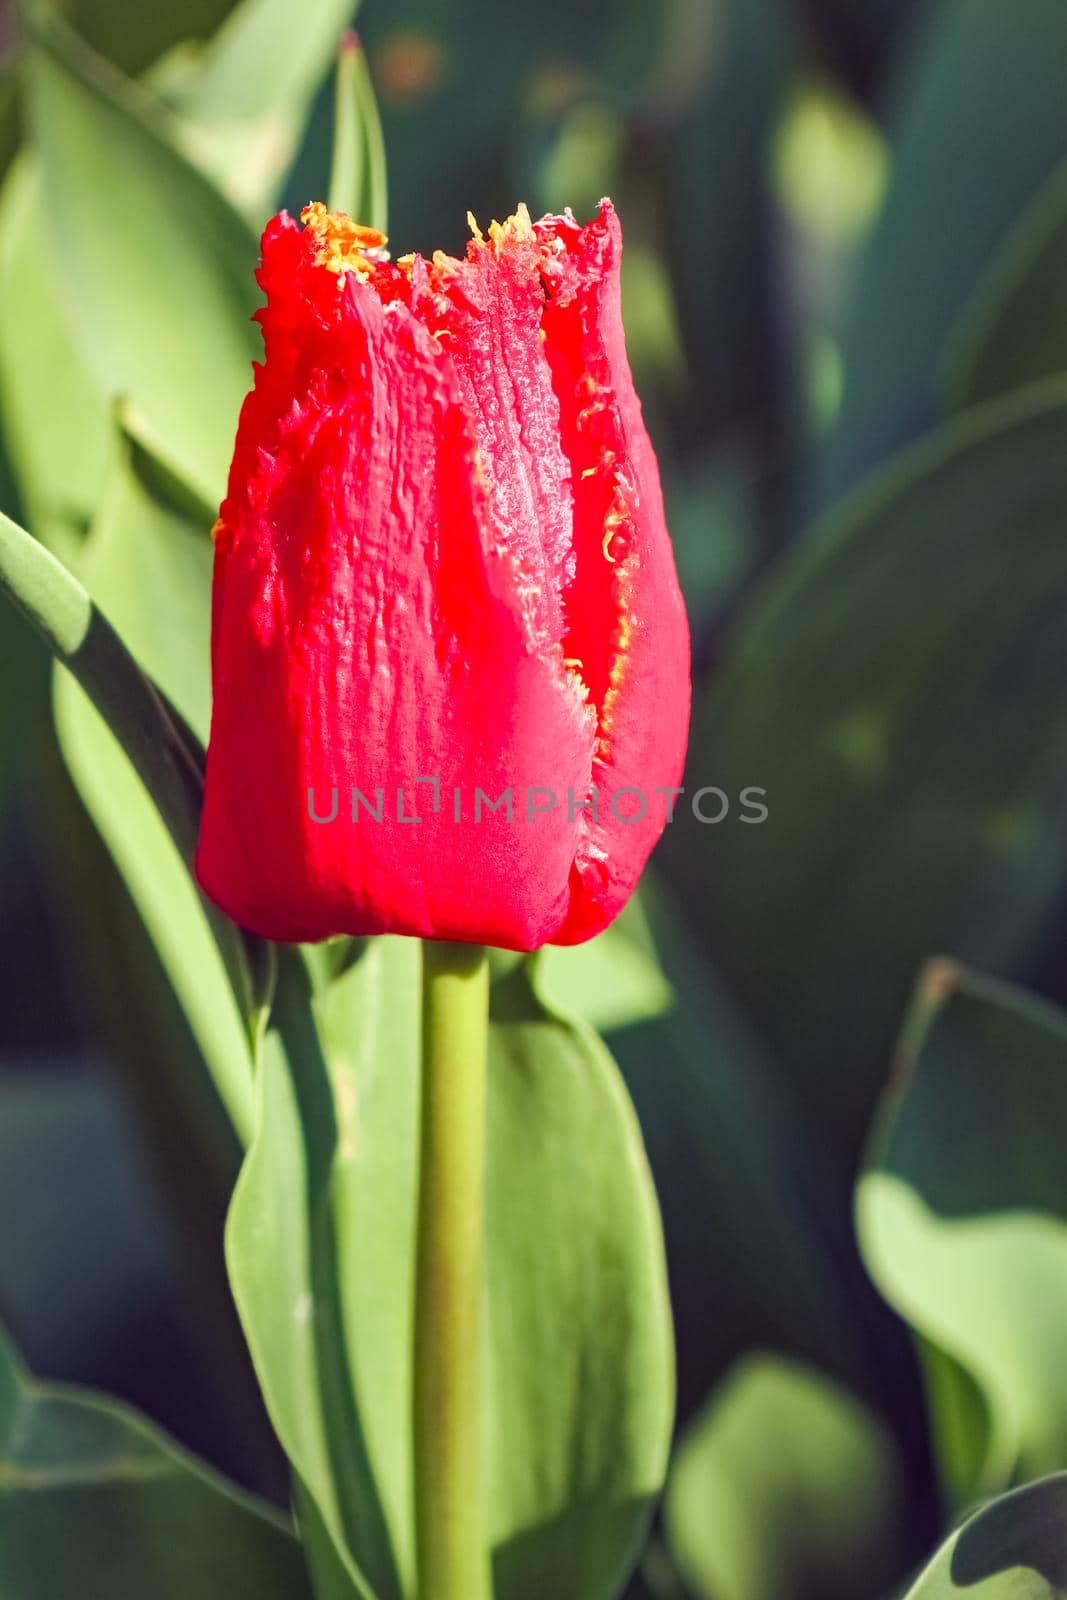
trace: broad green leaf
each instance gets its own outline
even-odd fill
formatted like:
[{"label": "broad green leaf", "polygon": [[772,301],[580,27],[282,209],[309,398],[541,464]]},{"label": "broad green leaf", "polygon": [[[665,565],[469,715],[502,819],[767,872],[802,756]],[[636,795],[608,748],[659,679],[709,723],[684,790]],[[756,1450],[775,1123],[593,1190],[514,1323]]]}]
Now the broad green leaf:
[{"label": "broad green leaf", "polygon": [[193,1459],[129,1408],[84,1390],[37,1383],[24,1372],[5,1336],[0,1333],[0,1591],[11,1600],[68,1600],[77,1593],[96,1600],[231,1600],[311,1600],[301,1550],[288,1522]]},{"label": "broad green leaf", "polygon": [[[495,987],[489,1122],[488,1373],[490,1505],[497,1600],[594,1600],[615,1595],[638,1546],[664,1470],[671,1415],[670,1333],[657,1214],[636,1126],[615,1069],[591,1032],[551,1017],[534,1001],[521,966]],[[315,998],[317,1032],[307,1016],[308,981],[286,960],[261,1075],[258,1130],[234,1197],[226,1243],[232,1282],[269,1410],[313,1510],[310,1532],[318,1577],[327,1561],[330,1596],[345,1592],[339,1576],[347,1562],[350,1595],[411,1596],[413,1579],[410,1432],[413,1259],[417,1189],[419,949],[415,941],[372,940],[342,977]]]},{"label": "broad green leaf", "polygon": [[1067,499],[1067,397],[1063,384],[1012,398],[946,428],[856,499],[820,534],[795,552],[751,604],[693,728],[688,778],[690,791],[713,782],[735,799],[747,784],[765,788],[769,817],[763,824],[700,826],[682,804],[665,844],[675,876],[686,884],[724,974],[770,1042],[848,1166],[861,1144],[916,970],[932,949],[1005,970],[1025,958],[1059,900],[1067,875],[1063,772],[1067,751],[1067,661],[1062,646],[1067,577],[1062,511]]},{"label": "broad green leaf", "polygon": [[63,559],[72,559],[90,522],[103,485],[110,432],[107,409],[84,370],[73,344],[69,315],[58,284],[42,254],[40,174],[31,153],[24,151],[9,171],[0,200],[0,302],[5,310],[0,322],[0,407],[5,443],[27,517],[37,536]]},{"label": "broad green leaf", "polygon": [[905,1600],[1041,1600],[1066,1600],[1067,1587],[1067,1475],[1061,1474],[1033,1483],[989,1503],[952,1535],[908,1592]]},{"label": "broad green leaf", "polygon": [[[250,1103],[250,1044],[270,970],[270,948],[248,938],[200,900],[187,874],[196,846],[202,778],[198,746],[185,721],[147,676],[78,580],[18,525],[0,513],[0,587],[26,616],[89,699],[80,701],[74,684],[63,679],[56,693],[68,759],[113,850],[142,889],[141,910],[154,906],[164,959],[188,1009],[236,1127],[247,1134]],[[120,561],[114,598],[129,607],[129,631],[148,638],[146,657],[188,641],[174,621],[183,615],[170,586],[189,551],[176,544],[151,611],[129,589],[125,556]],[[105,507],[104,570],[110,541],[130,535],[130,522],[119,535],[132,504],[133,532],[141,539],[143,504],[123,500],[129,461],[118,459],[116,496]],[[169,541],[145,536],[143,551],[149,564]],[[177,699],[192,709],[189,683],[175,683]],[[201,935],[210,925],[215,947]]]},{"label": "broad green leaf", "polygon": [[542,1007],[521,968],[495,993],[491,1051],[488,1182],[490,1370],[491,1376],[490,1523],[496,1600],[611,1600],[637,1558],[665,1473],[673,1414],[673,1347],[660,1220],[637,1120],[616,1065],[591,1028]]},{"label": "broad green leaf", "polygon": [[80,575],[145,673],[158,685],[202,747],[207,742],[210,718],[210,600],[214,550],[210,534],[210,512],[195,514],[191,506],[177,507],[160,473],[162,467],[126,432],[114,431],[106,485],[80,566]]},{"label": "broad green leaf", "polygon": [[876,1283],[896,1311],[927,1341],[942,1348],[980,1390],[990,1414],[987,1448],[974,1488],[993,1489],[1067,1464],[1067,1379],[1062,1358],[1062,1331],[1067,1315],[1067,1179],[1060,1134],[1067,1115],[1067,1017],[1022,993],[938,961],[927,968],[902,1037],[897,1071],[884,1104],[880,1129],[857,1193],[857,1219],[864,1256]]},{"label": "broad green leaf", "polygon": [[[208,911],[156,807],[115,738],[74,681],[62,673],[57,677],[55,702],[61,748],[81,796],[117,864],[146,925],[237,1130],[246,1141],[251,1134],[252,1089],[249,1039],[224,955],[234,934],[224,919]],[[148,460],[134,445],[118,443],[106,493],[89,540],[82,569],[87,584],[120,631],[137,664],[159,685],[200,740],[206,739],[209,714],[209,639],[212,548],[205,524],[174,508],[147,480]]]},{"label": "broad green leaf", "polygon": [[334,142],[330,181],[330,206],[384,232],[388,230],[388,205],[386,159],[381,125],[365,53],[357,36],[353,34],[343,40],[339,55],[336,78]]},{"label": "broad green leaf", "polygon": [[756,1354],[734,1367],[703,1413],[680,1440],[664,1505],[669,1548],[697,1600],[838,1600],[884,1592],[901,1570],[900,1538],[906,1504],[903,1464],[889,1430],[844,1390],[816,1371],[770,1355]]},{"label": "broad green leaf", "polygon": [[[240,403],[251,382],[251,360],[259,354],[259,339],[249,319],[258,301],[253,275],[256,253],[251,233],[208,181],[175,151],[152,98],[95,58],[61,25],[35,10],[26,70],[31,126],[42,174],[42,214],[37,236],[57,241],[61,218],[62,248],[43,249],[42,269],[56,274],[87,369],[102,397],[130,400],[203,496],[216,504],[221,497]],[[76,294],[69,286],[76,269]]]},{"label": "broad green leaf", "polygon": [[243,0],[230,13],[205,49],[175,53],[153,75],[153,82],[183,116],[178,135],[185,149],[219,184],[223,191],[260,226],[273,205],[276,189],[295,156],[315,97],[335,55],[343,32],[359,8],[359,0],[310,0],[300,8],[299,27],[294,26],[293,0]]},{"label": "broad green leaf", "polygon": [[312,1015],[310,983],[295,952],[286,953],[280,964],[278,990],[258,1076],[259,1105],[254,1138],[234,1195],[225,1241],[231,1282],[269,1414],[297,1477],[302,1525],[312,1533],[308,1553],[316,1583],[328,1575],[327,1594],[347,1594],[386,1600],[411,1593],[410,1372],[417,1126],[415,1067],[418,1051],[418,948],[403,941],[374,941],[341,981],[320,998]]},{"label": "broad green leaf", "polygon": [[853,286],[841,342],[845,383],[838,427],[817,467],[817,504],[828,507],[874,468],[927,429],[943,411],[939,393],[938,355],[947,329],[986,272],[990,258],[1061,158],[1067,141],[1067,97],[1063,96],[1061,63],[1067,53],[1067,9],[1057,0],[1030,0],[1024,28],[1003,0],[945,0],[920,12],[920,31],[900,71],[890,117],[892,181],[884,212],[866,244]]},{"label": "broad green leaf", "polygon": [[1067,371],[1067,164],[1060,164],[997,254],[951,332],[942,358],[950,398],[960,407],[995,397],[1021,385]]},{"label": "broad green leaf", "polygon": [[639,898],[635,895],[618,919],[604,933],[583,944],[569,947],[547,946],[540,954],[538,964],[538,988],[543,997],[570,1014],[581,1017],[600,1033],[631,1025],[667,1012],[675,1001],[672,989],[662,970]]}]

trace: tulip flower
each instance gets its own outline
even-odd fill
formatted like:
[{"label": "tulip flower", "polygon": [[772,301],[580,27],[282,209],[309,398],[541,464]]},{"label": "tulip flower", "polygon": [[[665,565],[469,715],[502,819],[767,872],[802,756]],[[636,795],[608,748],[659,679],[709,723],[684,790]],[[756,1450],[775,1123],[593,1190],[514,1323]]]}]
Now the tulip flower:
[{"label": "tulip flower", "polygon": [[586,227],[567,213],[532,222],[525,208],[484,236],[474,223],[465,258],[387,257],[384,235],[311,204],[299,224],[283,212],[266,227],[260,274],[265,355],[241,414],[229,484],[216,530],[212,652],[214,705],[197,873],[207,893],[244,927],[281,941],[388,932],[525,949],[583,941],[603,929],[623,908],[664,825],[682,767],[689,712],[689,637],[664,516],[658,472],[627,362],[620,308],[621,230],[608,201]]}]

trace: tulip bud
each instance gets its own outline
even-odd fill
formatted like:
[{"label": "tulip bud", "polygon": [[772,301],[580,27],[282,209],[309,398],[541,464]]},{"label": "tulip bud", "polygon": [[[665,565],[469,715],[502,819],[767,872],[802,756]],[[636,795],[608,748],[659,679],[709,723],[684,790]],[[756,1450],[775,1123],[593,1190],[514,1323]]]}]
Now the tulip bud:
[{"label": "tulip bud", "polygon": [[661,794],[680,780],[689,714],[689,643],[654,458],[626,360],[620,306],[621,231],[608,201],[585,228],[568,213],[532,223],[525,208],[484,237],[476,227],[465,258],[386,257],[383,236],[312,204],[299,225],[283,212],[266,227],[260,273],[265,356],[242,410],[228,489],[216,530],[212,652],[214,704],[197,872],[205,891],[242,926],[277,940],[392,932],[526,949],[589,939],[621,911],[666,820]]}]

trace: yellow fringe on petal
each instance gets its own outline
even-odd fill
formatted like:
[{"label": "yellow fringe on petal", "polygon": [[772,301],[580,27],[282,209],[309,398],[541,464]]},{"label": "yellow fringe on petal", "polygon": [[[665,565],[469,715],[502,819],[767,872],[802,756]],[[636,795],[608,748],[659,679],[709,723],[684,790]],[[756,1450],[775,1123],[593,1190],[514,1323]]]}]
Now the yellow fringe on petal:
[{"label": "yellow fringe on petal", "polygon": [[330,212],[322,202],[313,202],[302,210],[301,221],[316,242],[319,263],[338,275],[350,270],[367,277],[374,270],[375,258],[382,259],[388,236],[376,229],[358,224],[342,212]]}]

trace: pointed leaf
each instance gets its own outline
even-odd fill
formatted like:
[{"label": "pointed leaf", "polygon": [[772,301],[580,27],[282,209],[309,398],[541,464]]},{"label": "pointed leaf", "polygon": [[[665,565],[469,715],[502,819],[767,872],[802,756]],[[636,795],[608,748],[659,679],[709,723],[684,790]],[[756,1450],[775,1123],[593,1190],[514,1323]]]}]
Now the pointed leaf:
[{"label": "pointed leaf", "polygon": [[334,145],[330,180],[329,203],[332,210],[342,211],[363,223],[384,232],[388,231],[388,205],[386,163],[381,124],[365,54],[358,36],[352,33],[343,41],[339,54],[336,79]]}]

